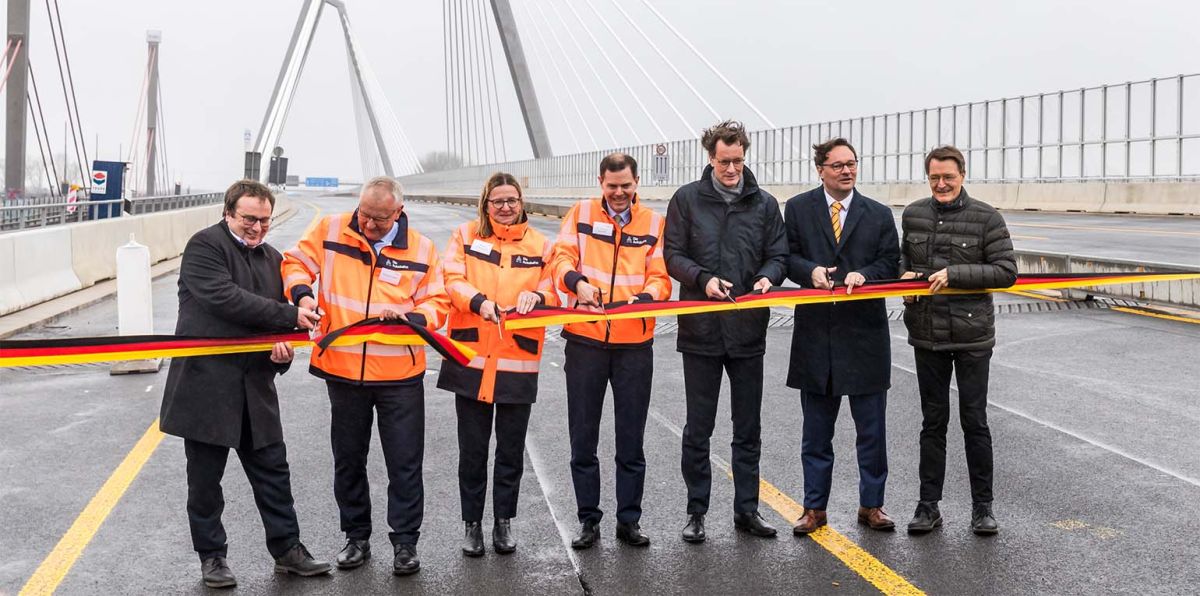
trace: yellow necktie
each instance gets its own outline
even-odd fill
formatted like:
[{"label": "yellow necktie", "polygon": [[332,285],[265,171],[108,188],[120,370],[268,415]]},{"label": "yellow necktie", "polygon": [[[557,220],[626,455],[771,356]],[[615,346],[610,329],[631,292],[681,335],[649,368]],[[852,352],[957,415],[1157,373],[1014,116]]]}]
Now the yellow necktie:
[{"label": "yellow necktie", "polygon": [[831,206],[831,218],[832,226],[836,242],[840,242],[840,237],[842,230],[840,218],[840,213],[844,206],[839,201],[835,201]]}]

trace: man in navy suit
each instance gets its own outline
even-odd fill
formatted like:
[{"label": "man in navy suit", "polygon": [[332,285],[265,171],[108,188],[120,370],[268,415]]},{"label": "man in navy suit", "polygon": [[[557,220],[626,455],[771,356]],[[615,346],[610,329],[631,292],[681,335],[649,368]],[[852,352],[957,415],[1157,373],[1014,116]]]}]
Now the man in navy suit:
[{"label": "man in navy suit", "polygon": [[[842,397],[847,395],[856,428],[859,475],[859,522],[877,530],[894,530],[894,523],[883,510],[885,486],[888,471],[886,451],[886,393],[890,385],[890,335],[884,298],[858,301],[796,306],[787,386],[801,390],[803,418],[802,458],[805,486],[804,513],[793,528],[795,535],[808,534],[825,525],[834,459],[832,440]],[[789,243],[788,278],[802,286],[849,293],[867,281],[897,278],[900,255],[898,237],[891,209],[855,191],[858,155],[846,139],[836,138],[814,146],[814,161],[822,186],[791,198],[785,206],[785,224]]]}]

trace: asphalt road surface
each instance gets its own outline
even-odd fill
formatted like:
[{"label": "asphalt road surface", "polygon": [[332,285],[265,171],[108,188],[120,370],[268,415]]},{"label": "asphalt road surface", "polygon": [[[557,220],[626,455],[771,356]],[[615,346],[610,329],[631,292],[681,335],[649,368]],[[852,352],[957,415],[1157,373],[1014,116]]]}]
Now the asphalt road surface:
[{"label": "asphalt road surface", "polygon": [[[996,455],[995,506],[1002,533],[979,539],[969,531],[970,500],[961,433],[951,422],[943,529],[926,536],[873,532],[856,524],[857,490],[853,424],[844,407],[834,444],[838,458],[829,510],[830,530],[817,538],[793,538],[789,529],[802,495],[799,394],[783,385],[791,332],[783,311],[769,334],[763,409],[762,513],[782,531],[775,540],[750,537],[732,528],[732,483],[715,464],[707,543],[691,546],[679,540],[687,503],[679,469],[680,433],[685,417],[681,368],[669,320],[656,343],[654,391],[645,437],[648,466],[642,525],[653,541],[648,549],[627,548],[614,540],[611,405],[601,430],[603,538],[594,549],[574,554],[565,544],[577,528],[569,465],[561,339],[548,342],[527,442],[525,473],[514,532],[521,545],[513,556],[487,555],[476,560],[461,556],[454,397],[435,388],[437,357],[426,377],[425,517],[419,546],[423,571],[411,577],[392,577],[385,522],[386,476],[375,439],[371,463],[375,558],[361,569],[306,579],[274,574],[249,488],[235,456],[231,457],[224,484],[230,564],[246,594],[470,593],[487,594],[877,593],[984,594],[1194,593],[1200,582],[1200,518],[1194,514],[1200,495],[1200,360],[1200,325],[1102,308],[1048,309],[998,315],[998,343],[993,360],[989,411]],[[183,440],[153,432],[167,372],[109,377],[107,365],[0,370],[0,594],[16,594],[39,571],[60,576],[59,594],[205,593],[187,529]],[[277,383],[303,541],[317,557],[331,560],[343,544],[333,492],[325,385],[307,373],[306,350]],[[886,508],[902,527],[916,502],[919,405],[911,353],[902,323],[892,321],[893,375],[888,407],[889,478]],[[19,337],[115,335],[116,306],[110,298]],[[466,208],[410,203],[411,224],[443,247],[453,227],[470,215]],[[299,214],[272,231],[267,241],[289,247],[316,213],[352,209],[352,198],[299,198]],[[97,530],[82,535],[68,531],[91,500],[112,495],[113,483],[129,485]],[[161,333],[174,329],[176,275],[154,281],[156,330]],[[715,459],[728,459],[730,434],[727,381],[713,441]],[[82,551],[74,562],[46,559],[65,535]],[[146,456],[144,466],[120,466],[130,453]],[[552,234],[559,222],[536,218],[533,225]],[[1014,228],[1014,234],[1059,234],[1044,230]],[[1006,304],[1038,302],[1021,296]]]}]

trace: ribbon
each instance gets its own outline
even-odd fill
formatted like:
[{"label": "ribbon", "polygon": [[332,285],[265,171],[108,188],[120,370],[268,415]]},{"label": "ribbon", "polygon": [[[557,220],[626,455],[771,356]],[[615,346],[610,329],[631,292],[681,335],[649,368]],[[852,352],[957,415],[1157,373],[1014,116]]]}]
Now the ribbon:
[{"label": "ribbon", "polygon": [[[829,290],[773,287],[766,294],[750,293],[729,301],[704,300],[670,301],[640,300],[634,303],[618,302],[604,305],[602,311],[539,306],[526,315],[510,314],[505,317],[505,328],[512,330],[542,327],[572,323],[619,320],[718,312],[759,308],[911,296],[930,296],[928,280],[877,280],[854,288],[852,294],[843,286]],[[1003,288],[973,289],[944,288],[937,295],[957,295],[1017,291],[1042,290],[1193,279],[1200,279],[1200,272],[1168,273],[1149,273],[1136,272],[1105,274],[1084,273],[1070,274],[1021,274],[1012,286]]]},{"label": "ribbon", "polygon": [[402,321],[382,323],[375,317],[311,338],[305,331],[280,334],[265,334],[234,338],[201,337],[168,335],[151,335],[19,340],[0,340],[0,368],[23,366],[40,366],[105,362],[174,357],[216,355],[270,351],[276,342],[288,342],[293,348],[341,346],[369,343],[392,345],[429,345],[443,357],[465,365],[477,354],[472,349],[432,330]]}]

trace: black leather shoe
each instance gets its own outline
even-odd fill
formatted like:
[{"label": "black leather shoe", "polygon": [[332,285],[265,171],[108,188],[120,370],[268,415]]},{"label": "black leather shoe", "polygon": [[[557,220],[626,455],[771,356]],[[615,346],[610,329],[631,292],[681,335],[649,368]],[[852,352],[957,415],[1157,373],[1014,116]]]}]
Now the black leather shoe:
[{"label": "black leather shoe", "polygon": [[329,573],[332,569],[332,565],[328,562],[315,560],[306,548],[301,544],[297,543],[282,556],[276,559],[274,569],[276,573],[289,573],[307,577]]},{"label": "black leather shoe", "polygon": [[464,537],[461,549],[465,556],[478,557],[484,555],[485,551],[484,547],[481,523],[469,521],[464,523]]},{"label": "black leather shoe", "polygon": [[997,534],[999,530],[999,526],[993,515],[991,502],[983,503],[977,502],[973,504],[972,515],[972,530],[975,535],[992,535]]},{"label": "black leather shoe", "polygon": [[349,569],[356,568],[364,564],[370,557],[370,545],[368,539],[356,539],[350,538],[344,547],[337,555],[335,560],[336,566],[340,569]]},{"label": "black leather shoe", "polygon": [[202,580],[206,587],[213,588],[229,588],[237,585],[237,580],[228,567],[225,556],[215,556],[202,561]]},{"label": "black leather shoe", "polygon": [[590,521],[586,521],[581,524],[579,534],[572,540],[571,547],[576,550],[581,550],[591,548],[595,543],[599,537],[598,522]]},{"label": "black leather shoe", "polygon": [[777,534],[777,530],[766,522],[757,511],[748,513],[735,513],[734,518],[734,523],[735,527],[758,537],[775,537]]},{"label": "black leather shoe", "polygon": [[689,519],[682,531],[681,536],[684,541],[690,543],[703,543],[706,539],[706,535],[704,525],[704,514],[690,514]]},{"label": "black leather shoe", "polygon": [[394,547],[394,554],[393,573],[396,575],[408,575],[416,573],[420,570],[420,561],[417,552],[416,545],[408,544],[399,544]]},{"label": "black leather shoe", "polygon": [[635,522],[631,523],[618,523],[616,529],[616,535],[617,539],[631,546],[644,547],[650,545],[650,540],[647,535],[642,532],[638,523]]},{"label": "black leather shoe", "polygon": [[499,518],[495,520],[493,531],[493,544],[495,551],[499,554],[511,554],[517,549],[517,543],[512,536],[511,527],[511,520],[506,518]]},{"label": "black leather shoe", "polygon": [[941,526],[943,521],[936,501],[920,501],[917,506],[912,521],[910,521],[907,527],[907,532],[911,534],[922,534],[927,533]]}]

